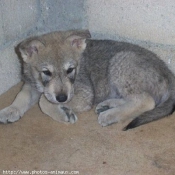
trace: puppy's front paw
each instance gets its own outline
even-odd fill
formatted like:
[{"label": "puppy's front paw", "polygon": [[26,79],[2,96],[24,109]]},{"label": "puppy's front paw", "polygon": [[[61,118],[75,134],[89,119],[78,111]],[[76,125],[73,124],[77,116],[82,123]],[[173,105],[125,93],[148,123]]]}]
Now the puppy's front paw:
[{"label": "puppy's front paw", "polygon": [[78,120],[77,116],[73,113],[73,111],[65,107],[61,107],[62,111],[63,110],[65,114],[65,122],[69,122],[73,124],[74,123]]},{"label": "puppy's front paw", "polygon": [[0,123],[5,123],[3,124],[8,123],[12,123],[19,120],[21,117],[19,109],[18,109],[15,107],[10,106],[8,107],[7,107],[1,110],[0,113]]}]

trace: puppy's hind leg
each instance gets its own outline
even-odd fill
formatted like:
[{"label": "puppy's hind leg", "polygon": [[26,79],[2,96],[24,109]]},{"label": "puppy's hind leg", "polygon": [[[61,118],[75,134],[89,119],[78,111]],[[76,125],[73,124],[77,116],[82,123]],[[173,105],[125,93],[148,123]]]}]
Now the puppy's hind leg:
[{"label": "puppy's hind leg", "polygon": [[[104,104],[109,104],[109,109],[99,113],[98,121],[100,125],[105,126],[112,125],[110,124],[116,123],[120,121],[124,121],[130,118],[133,118],[141,114],[154,108],[155,106],[155,102],[153,98],[148,94],[147,93],[143,93],[141,94],[134,94],[129,96],[125,99],[116,99],[112,99],[110,104],[110,100],[108,100],[101,103]],[[99,105],[97,107],[101,105],[99,103]],[[120,105],[117,106],[117,103],[118,104]],[[114,105],[115,103],[116,105]],[[98,111],[97,109],[96,111]]]},{"label": "puppy's hind leg", "polygon": [[103,112],[112,108],[120,107],[122,105],[126,102],[124,99],[109,99],[107,100],[106,100],[102,102],[97,105],[95,111],[98,115],[102,112]]}]

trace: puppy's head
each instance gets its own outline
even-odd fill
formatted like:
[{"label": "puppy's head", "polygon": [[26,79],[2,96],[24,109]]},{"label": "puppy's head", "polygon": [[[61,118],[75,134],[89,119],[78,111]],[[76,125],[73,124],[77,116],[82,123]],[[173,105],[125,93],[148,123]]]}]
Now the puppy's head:
[{"label": "puppy's head", "polygon": [[74,83],[79,70],[80,61],[82,54],[86,47],[85,39],[90,38],[90,33],[86,29],[81,31],[77,31],[55,32],[47,34],[37,37],[30,38],[20,43],[18,47],[24,64],[23,71],[25,79],[30,83],[36,87],[38,91],[45,94],[46,98],[51,102],[56,103],[66,103],[71,100],[74,94]]}]

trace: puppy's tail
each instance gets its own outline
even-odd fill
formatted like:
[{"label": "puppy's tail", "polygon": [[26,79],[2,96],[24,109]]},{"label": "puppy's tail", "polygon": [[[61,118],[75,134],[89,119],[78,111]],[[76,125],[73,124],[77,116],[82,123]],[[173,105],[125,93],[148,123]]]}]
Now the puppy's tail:
[{"label": "puppy's tail", "polygon": [[129,129],[131,129],[150,122],[155,121],[169,115],[173,113],[175,108],[175,103],[174,99],[170,98],[169,99],[159,106],[158,106],[152,110],[148,111],[144,113],[138,117],[137,117],[126,126],[123,130],[125,131]]}]

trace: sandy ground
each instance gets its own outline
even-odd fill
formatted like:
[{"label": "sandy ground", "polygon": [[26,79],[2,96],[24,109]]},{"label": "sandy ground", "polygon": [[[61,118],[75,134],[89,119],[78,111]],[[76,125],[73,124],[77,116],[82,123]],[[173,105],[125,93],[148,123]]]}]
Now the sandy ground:
[{"label": "sandy ground", "polygon": [[[12,173],[26,173],[22,171],[29,171],[28,173],[35,174],[39,173],[42,174],[60,174],[62,170],[66,174],[95,175],[175,175],[175,114],[158,121],[127,131],[122,131],[122,128],[128,123],[122,123],[116,124],[106,127],[102,127],[98,124],[96,115],[93,110],[79,115],[79,119],[76,124],[70,125],[56,122],[41,112],[37,104],[27,112],[21,120],[12,124],[0,125],[0,174],[6,174],[8,170]],[[0,109],[10,104],[20,89],[22,83],[20,83],[1,96],[0,97]]]}]

